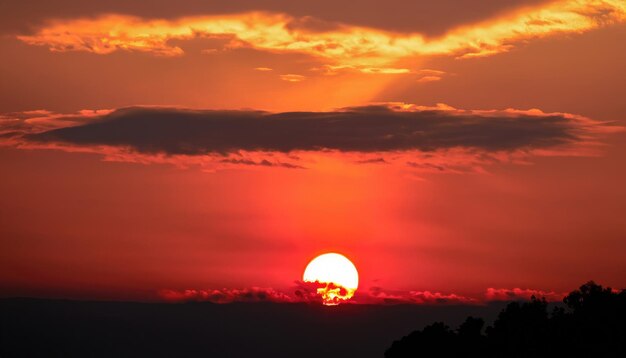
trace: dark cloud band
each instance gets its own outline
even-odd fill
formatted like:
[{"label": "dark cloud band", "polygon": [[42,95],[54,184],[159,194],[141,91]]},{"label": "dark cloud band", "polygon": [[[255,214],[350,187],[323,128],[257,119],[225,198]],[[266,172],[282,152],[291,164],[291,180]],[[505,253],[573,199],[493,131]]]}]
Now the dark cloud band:
[{"label": "dark cloud band", "polygon": [[130,147],[141,153],[156,153],[194,155],[217,153],[226,154],[242,151],[280,152],[329,150],[364,153],[419,150],[426,151],[453,148],[466,148],[490,151],[509,151],[521,149],[547,148],[576,142],[582,138],[589,123],[584,124],[561,114],[534,114],[530,112],[477,112],[454,110],[398,110],[385,106],[371,106],[350,108],[332,112],[301,112],[271,113],[256,111],[206,111],[179,109],[138,107],[121,109],[100,117],[90,119],[83,125],[57,129],[25,136],[28,140],[40,142],[57,142],[78,145],[101,145]]}]

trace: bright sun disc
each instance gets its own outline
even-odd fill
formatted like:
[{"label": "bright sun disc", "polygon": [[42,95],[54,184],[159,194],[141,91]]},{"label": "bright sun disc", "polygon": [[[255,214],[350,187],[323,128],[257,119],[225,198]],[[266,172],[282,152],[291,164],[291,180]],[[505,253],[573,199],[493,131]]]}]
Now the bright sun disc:
[{"label": "bright sun disc", "polygon": [[319,283],[322,287],[317,287],[317,292],[322,298],[324,305],[336,305],[343,301],[349,300],[354,294],[358,287],[358,273],[353,263],[343,255],[335,253],[327,253],[314,258],[307,266],[302,277],[304,282]]}]

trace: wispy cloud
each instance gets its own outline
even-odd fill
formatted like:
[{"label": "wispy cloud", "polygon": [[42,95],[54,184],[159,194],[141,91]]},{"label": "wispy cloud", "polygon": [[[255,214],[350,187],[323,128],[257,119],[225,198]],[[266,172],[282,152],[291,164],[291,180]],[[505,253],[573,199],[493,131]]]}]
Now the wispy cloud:
[{"label": "wispy cloud", "polygon": [[434,82],[439,81],[443,78],[440,76],[428,75],[430,76],[425,76],[421,77],[417,80],[418,82],[423,83]]},{"label": "wispy cloud", "polygon": [[291,82],[300,82],[306,79],[306,77],[302,75],[294,74],[286,74],[278,76],[284,81]]},{"label": "wispy cloud", "polygon": [[360,71],[364,73],[379,74],[406,74],[412,72],[408,69],[402,68],[392,68],[370,67],[364,67],[366,68],[361,68]]},{"label": "wispy cloud", "polygon": [[65,128],[84,124],[95,118],[100,118],[112,112],[112,110],[105,109],[103,110],[83,110],[75,113],[65,114],[56,113],[46,110],[35,110],[0,114],[0,136],[9,137],[19,137],[26,134],[36,133],[59,128]]},{"label": "wispy cloud", "polygon": [[405,68],[387,67],[377,67],[354,65],[331,65],[327,64],[322,66],[311,68],[311,71],[322,73],[324,75],[335,75],[345,73],[358,73],[378,75],[394,75],[415,73],[410,69]]},{"label": "wispy cloud", "polygon": [[254,287],[242,289],[197,289],[177,290],[165,289],[158,292],[159,296],[166,301],[206,301],[216,303],[251,302],[280,302],[278,303],[295,302],[294,298],[284,293],[275,290],[271,288],[265,288]]},{"label": "wispy cloud", "polygon": [[[339,24],[320,26],[321,20],[297,18],[284,14],[260,12],[224,15],[186,17],[173,20],[154,20],[122,15],[108,15],[97,18],[86,18],[52,21],[32,34],[17,37],[28,44],[46,46],[54,51],[84,51],[100,54],[108,54],[119,50],[147,52],[164,56],[178,56],[184,53],[181,48],[173,44],[171,40],[187,40],[202,36],[230,36],[237,47],[245,46],[264,51],[305,53],[326,60],[333,65],[357,65],[374,67],[412,56],[447,55],[463,58],[486,56],[508,51],[519,44],[529,40],[562,34],[576,34],[585,32],[610,24],[626,21],[626,4],[620,0],[560,0],[504,14],[489,20],[457,28],[440,37],[430,38],[418,33],[395,33],[378,29]],[[301,23],[314,24],[310,26],[300,26]]]},{"label": "wispy cloud", "polygon": [[544,298],[548,301],[553,302],[561,302],[566,295],[567,297],[567,292],[560,293],[552,291],[546,291],[533,289],[511,288],[513,289],[501,288],[487,288],[485,295],[485,299],[488,301],[504,301],[525,300],[529,300],[533,297],[540,298]]},{"label": "wispy cloud", "polygon": [[361,293],[357,300],[359,303],[382,304],[476,304],[481,301],[477,299],[453,293],[445,293],[429,291],[389,291],[377,286],[371,288],[365,293]]}]

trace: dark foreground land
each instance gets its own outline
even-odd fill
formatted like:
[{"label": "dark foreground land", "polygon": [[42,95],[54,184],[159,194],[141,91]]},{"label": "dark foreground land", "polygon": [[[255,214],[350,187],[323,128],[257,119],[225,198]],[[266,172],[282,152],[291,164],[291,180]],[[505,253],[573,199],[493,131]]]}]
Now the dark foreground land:
[{"label": "dark foreground land", "polygon": [[577,358],[626,358],[626,290],[617,290],[605,288],[590,281],[566,296],[563,301],[564,305],[552,307],[551,312],[546,301],[535,297],[526,302],[511,302],[499,314],[493,324],[485,328],[485,322],[482,318],[469,317],[456,329],[452,329],[442,322],[436,322],[412,333],[395,342],[385,353],[385,358],[426,357],[453,358],[552,358],[556,357]]},{"label": "dark foreground land", "polygon": [[344,305],[329,307],[310,304],[243,303],[224,304],[200,303],[169,304],[162,303],[95,302],[31,299],[0,299],[0,358],[17,357],[314,357],[373,357],[404,358],[414,357],[467,358],[588,358],[626,358],[626,290],[618,291],[589,282],[569,294],[562,304],[550,305],[544,300],[533,297],[531,301],[491,304],[483,306],[417,305]]},{"label": "dark foreground land", "polygon": [[238,303],[227,304],[195,303],[173,304],[159,303],[95,302],[14,298],[0,300],[0,357],[278,357],[382,357],[393,341],[434,321],[443,321],[456,328],[468,315],[479,316],[490,322],[505,305],[500,303],[483,306],[431,306],[403,305],[391,306],[345,305],[330,307],[302,304]]}]

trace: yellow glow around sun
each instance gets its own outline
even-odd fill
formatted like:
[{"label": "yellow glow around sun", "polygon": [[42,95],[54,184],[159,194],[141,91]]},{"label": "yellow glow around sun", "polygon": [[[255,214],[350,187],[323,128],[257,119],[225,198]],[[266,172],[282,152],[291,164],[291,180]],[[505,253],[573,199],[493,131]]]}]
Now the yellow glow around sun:
[{"label": "yellow glow around sun", "polygon": [[335,253],[328,253],[319,256],[312,260],[307,266],[303,275],[303,282],[319,283],[322,287],[317,288],[317,292],[322,298],[324,305],[335,305],[343,301],[349,300],[354,294],[358,287],[358,273],[353,263],[343,255]]}]

